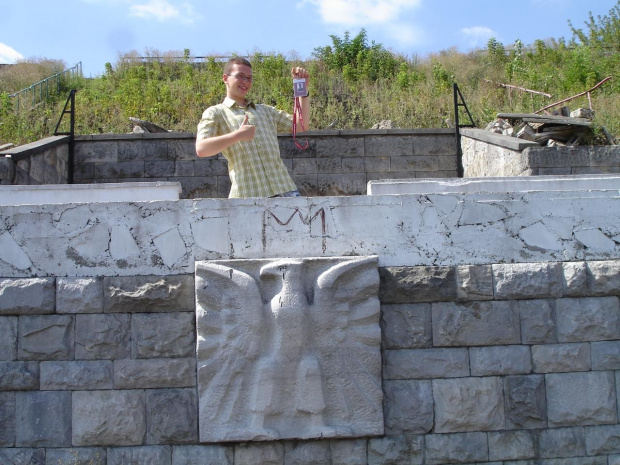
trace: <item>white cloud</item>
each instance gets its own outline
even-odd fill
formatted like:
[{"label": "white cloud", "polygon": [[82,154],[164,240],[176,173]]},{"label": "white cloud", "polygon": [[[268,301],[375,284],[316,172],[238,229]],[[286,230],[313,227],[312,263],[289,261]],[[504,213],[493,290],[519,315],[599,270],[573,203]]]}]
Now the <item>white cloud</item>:
[{"label": "white cloud", "polygon": [[16,61],[24,58],[22,54],[18,52],[11,47],[5,44],[0,43],[0,63],[4,64],[8,64],[13,63]]},{"label": "white cloud", "polygon": [[479,26],[474,27],[466,28],[461,29],[461,33],[467,41],[469,46],[474,48],[478,48],[486,45],[489,39],[493,37],[498,38],[497,33],[492,29],[487,27]]},{"label": "white cloud", "polygon": [[309,3],[318,7],[321,18],[325,23],[334,24],[339,24],[347,26],[363,26],[369,24],[381,24],[393,22],[397,19],[403,10],[418,7],[422,0],[304,0],[304,3]]},{"label": "white cloud", "polygon": [[403,23],[392,23],[387,26],[386,31],[394,40],[402,45],[411,46],[418,45],[424,41],[422,31],[409,24]]},{"label": "white cloud", "polygon": [[133,16],[145,19],[154,19],[161,22],[169,20],[179,20],[183,22],[191,23],[200,17],[195,11],[192,5],[188,3],[181,3],[178,7],[173,5],[166,0],[150,0],[145,4],[135,4],[130,6],[130,16]]}]

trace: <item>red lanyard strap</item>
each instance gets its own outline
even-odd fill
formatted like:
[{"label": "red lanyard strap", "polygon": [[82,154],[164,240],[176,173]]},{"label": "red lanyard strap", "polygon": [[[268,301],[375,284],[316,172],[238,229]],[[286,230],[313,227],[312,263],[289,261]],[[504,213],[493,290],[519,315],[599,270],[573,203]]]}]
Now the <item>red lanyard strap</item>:
[{"label": "red lanyard strap", "polygon": [[305,144],[301,145],[297,140],[296,136],[297,130],[297,115],[299,115],[299,118],[301,130],[302,133],[304,130],[304,124],[301,106],[301,97],[295,98],[295,102],[294,106],[293,117],[292,131],[294,143],[298,149],[303,150],[307,149],[309,145],[307,138],[305,138]]}]

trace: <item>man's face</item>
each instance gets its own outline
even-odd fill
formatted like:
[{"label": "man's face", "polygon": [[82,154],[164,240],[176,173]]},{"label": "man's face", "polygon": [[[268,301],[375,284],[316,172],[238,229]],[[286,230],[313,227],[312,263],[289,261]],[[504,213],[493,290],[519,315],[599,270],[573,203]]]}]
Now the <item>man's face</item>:
[{"label": "man's face", "polygon": [[223,75],[223,79],[227,88],[227,96],[234,99],[245,98],[246,94],[251,90],[252,84],[252,68],[246,65],[238,64],[233,64],[230,73]]}]

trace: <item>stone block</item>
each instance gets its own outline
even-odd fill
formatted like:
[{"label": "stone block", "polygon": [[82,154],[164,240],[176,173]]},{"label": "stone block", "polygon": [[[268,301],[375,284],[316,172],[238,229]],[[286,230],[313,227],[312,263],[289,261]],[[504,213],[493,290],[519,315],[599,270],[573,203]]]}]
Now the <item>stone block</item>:
[{"label": "stone block", "polygon": [[293,173],[297,175],[314,174],[318,173],[318,166],[316,158],[297,158],[293,160]]},{"label": "stone block", "polygon": [[101,313],[103,310],[103,291],[101,278],[69,278],[59,277],[56,282],[56,313]]},{"label": "stone block", "polygon": [[284,465],[330,465],[330,443],[327,441],[315,441],[311,442],[285,442],[285,458]]},{"label": "stone block", "polygon": [[456,276],[457,298],[460,300],[493,300],[493,280],[492,267],[489,265],[463,265],[456,267]]},{"label": "stone block", "polygon": [[429,156],[414,156],[391,156],[390,171],[399,173],[400,172],[429,172],[438,171],[439,167],[438,158]]},{"label": "stone block", "polygon": [[425,379],[461,377],[466,377],[470,375],[469,360],[469,355],[466,348],[438,348],[434,349],[406,350],[384,350],[384,369],[383,374],[385,379]]},{"label": "stone block", "polygon": [[435,346],[471,346],[520,344],[521,343],[518,304],[513,301],[495,301],[479,302],[454,303],[450,302],[432,304],[433,340]]},{"label": "stone block", "polygon": [[369,157],[384,156],[396,157],[405,156],[414,156],[413,143],[413,138],[410,136],[401,136],[397,137],[393,136],[377,136],[375,137],[369,137],[365,138],[365,156]]},{"label": "stone block", "polygon": [[[333,174],[344,173],[364,173],[363,166],[364,159],[360,157],[355,157],[351,158],[347,158],[343,159],[339,158],[317,158],[317,173],[329,173]],[[361,165],[362,169],[359,168]]]},{"label": "stone block", "polygon": [[97,465],[105,465],[107,456],[105,448],[68,448],[50,449],[52,448],[46,450],[46,464],[52,465],[76,465],[80,464]]},{"label": "stone block", "polygon": [[[586,372],[584,373],[573,373],[551,374],[546,375],[546,384],[548,416],[549,427],[595,425],[617,423],[618,417],[614,375],[610,372]],[[587,397],[584,393],[588,393]]]},{"label": "stone block", "polygon": [[591,368],[591,354],[590,345],[585,343],[575,343],[573,344],[553,344],[532,346],[532,357],[534,368],[534,372],[539,373],[568,372],[589,371]]},{"label": "stone block", "polygon": [[[72,445],[80,447],[99,446],[138,446],[144,443],[146,431],[145,402],[145,394],[143,390],[132,390],[128,391],[118,390],[108,391],[75,391],[72,395],[72,403],[70,409],[72,413]],[[161,462],[147,462],[142,463],[162,463]]]},{"label": "stone block", "polygon": [[116,447],[107,449],[107,465],[146,464],[171,465],[172,455],[172,451],[170,446],[143,446],[139,447]]},{"label": "stone block", "polygon": [[118,141],[95,141],[81,142],[77,141],[75,145],[74,154],[75,163],[106,162],[118,162]]},{"label": "stone block", "polygon": [[318,174],[317,179],[317,185],[319,193],[322,196],[359,195],[364,195],[366,192],[366,183],[367,181],[365,173],[346,173],[342,174]]},{"label": "stone block", "polygon": [[494,295],[496,299],[525,299],[540,298],[561,297],[564,292],[564,272],[561,263],[518,263],[514,264],[498,264],[492,265],[495,287]]},{"label": "stone block", "polygon": [[430,432],[433,426],[434,413],[433,408],[433,397],[431,381],[413,381],[406,380],[402,381],[384,381],[385,400],[384,404],[385,426],[385,434],[390,435],[399,434],[403,432],[418,434]]},{"label": "stone block", "polygon": [[539,453],[541,458],[554,458],[577,457],[586,455],[586,450],[585,429],[582,427],[576,427],[572,428],[562,428],[544,429],[539,432]]},{"label": "stone block", "polygon": [[597,261],[587,262],[588,280],[589,290],[592,295],[600,295],[604,296],[613,295],[620,295],[620,260],[610,260],[608,261]]},{"label": "stone block", "polygon": [[132,352],[133,358],[164,358],[187,357],[195,355],[195,313],[157,313],[147,314],[136,314],[132,316]]},{"label": "stone block", "polygon": [[456,156],[456,145],[454,135],[447,135],[443,136],[433,135],[424,136],[420,135],[413,136],[414,153],[417,155],[452,155],[454,159]]},{"label": "stone block", "polygon": [[[292,137],[278,137],[278,139],[281,157],[285,160],[302,156],[309,157],[317,157],[317,140],[313,138],[308,138],[308,147],[304,150],[299,149],[296,145]],[[298,143],[305,144],[303,136],[298,139]]]},{"label": "stone block", "polygon": [[316,157],[339,157],[343,158],[348,157],[364,157],[365,153],[364,138],[360,137],[341,137],[337,138],[316,139]]},{"label": "stone block", "polygon": [[144,166],[144,178],[165,178],[174,175],[175,171],[175,161],[145,161]]},{"label": "stone block", "polygon": [[557,338],[555,312],[555,300],[532,299],[534,300],[522,300],[518,301],[518,306],[521,325],[521,336],[523,344],[551,344],[557,342]]},{"label": "stone block", "polygon": [[190,138],[176,139],[177,140],[169,139],[167,140],[168,148],[168,154],[171,159],[178,161],[190,161],[194,160],[198,158],[196,154],[195,145],[195,137]]},{"label": "stone block", "polygon": [[42,448],[7,448],[5,449],[0,449],[0,463],[14,465],[35,465],[44,464],[46,459],[46,449]]},{"label": "stone block", "polygon": [[424,462],[424,436],[408,435],[400,435],[396,436],[385,436],[378,438],[370,438],[368,441],[368,465],[422,465]]},{"label": "stone block", "polygon": [[136,360],[114,360],[114,385],[116,389],[138,389],[173,388],[194,387],[196,384],[195,372],[196,368],[196,361],[194,357],[190,358],[158,359]]},{"label": "stone block", "polygon": [[564,276],[564,296],[568,297],[579,296],[587,296],[589,291],[588,286],[588,265],[584,262],[563,262],[562,264]]},{"label": "stone block", "polygon": [[284,465],[284,442],[274,442],[262,444],[255,444],[249,442],[236,445],[234,453],[234,465]]},{"label": "stone block", "polygon": [[14,362],[10,361],[8,362],[0,362],[0,391],[14,391],[35,390],[39,388],[39,364],[36,362],[24,362],[18,361]]},{"label": "stone block", "polygon": [[198,442],[198,416],[196,390],[190,389],[164,389],[160,390],[147,390],[146,397],[147,425],[147,444],[190,444]]},{"label": "stone block", "polygon": [[40,382],[41,390],[51,391],[58,390],[65,390],[67,391],[78,390],[113,389],[113,363],[110,361],[94,361],[90,362],[70,361],[55,361],[45,362],[40,363]]},{"label": "stone block", "polygon": [[604,342],[594,342],[590,344],[591,350],[592,370],[620,370],[620,341],[606,341]]},{"label": "stone block", "polygon": [[487,438],[487,433],[473,432],[471,433],[445,434],[428,435],[425,437],[426,441],[426,465],[439,465],[457,463],[463,464],[471,462],[485,462],[488,460],[489,450]]},{"label": "stone block", "polygon": [[24,316],[19,319],[18,330],[18,358],[21,360],[69,360],[73,359],[74,353],[74,328],[73,317],[69,315],[44,315],[40,316]]},{"label": "stone block", "polygon": [[331,465],[367,465],[367,457],[368,453],[367,442],[364,438],[357,440],[330,440]]},{"label": "stone block", "polygon": [[119,180],[119,182],[124,179],[127,180],[133,178],[137,179],[144,178],[144,164],[143,160],[138,162],[116,162],[112,163],[104,162],[95,164],[95,175],[97,179],[102,180]]},{"label": "stone block", "polygon": [[527,346],[516,346],[470,347],[471,376],[478,376],[509,375],[523,374],[527,374],[531,372],[532,366],[530,348]]},{"label": "stone block", "polygon": [[104,360],[129,358],[131,354],[131,343],[130,314],[89,314],[76,316],[75,355],[76,359],[91,360],[104,359]]},{"label": "stone block", "polygon": [[506,427],[510,429],[524,429],[543,428],[547,426],[547,414],[545,380],[543,375],[524,375],[522,376],[509,376],[504,379],[504,391],[506,410]]},{"label": "stone block", "polygon": [[0,392],[0,447],[13,447],[15,444],[15,425],[16,411],[15,392]]},{"label": "stone block", "polygon": [[16,315],[49,314],[54,313],[55,309],[55,281],[53,278],[11,279],[0,279],[0,315]]},{"label": "stone block", "polygon": [[17,324],[18,320],[17,317],[0,317],[0,333],[2,336],[0,339],[0,361],[11,361],[17,359]]},{"label": "stone block", "polygon": [[576,147],[536,147],[528,149],[530,162],[532,167],[563,167],[570,166],[574,167],[581,166],[589,166],[590,160],[589,148],[585,146]]},{"label": "stone block", "polygon": [[194,176],[199,177],[205,177],[226,176],[228,179],[228,164],[225,158],[209,158],[200,158],[195,161],[194,170]]},{"label": "stone block", "polygon": [[[366,157],[362,159],[362,166],[357,169],[361,168],[361,171],[368,173],[386,173],[391,172],[391,157],[387,156],[381,156],[377,157]],[[344,167],[347,159],[343,159],[343,166]]]},{"label": "stone block", "polygon": [[233,465],[234,451],[233,447],[220,446],[214,445],[187,445],[185,446],[175,446],[172,450],[172,465]]},{"label": "stone block", "polygon": [[380,293],[380,299],[383,304],[392,303],[413,303],[447,301],[453,300],[457,297],[456,280],[456,271],[454,267],[431,267],[422,266],[418,267],[384,267],[379,269],[381,282]]},{"label": "stone block", "polygon": [[15,399],[16,403],[16,445],[20,447],[64,447],[71,446],[71,392],[18,392]]},{"label": "stone block", "polygon": [[381,387],[380,319],[378,257],[349,257],[211,261],[196,263],[197,307],[196,311],[200,440],[204,442],[286,439],[343,438],[383,434],[383,394]]},{"label": "stone block", "polygon": [[395,304],[381,306],[381,324],[383,340],[382,343],[384,348],[389,349],[418,348],[424,348],[432,346],[431,306],[427,304]]},{"label": "stone block", "polygon": [[137,313],[170,312],[194,312],[194,281],[192,275],[173,276],[139,276],[117,277],[106,277],[103,282],[104,290],[104,312]]},{"label": "stone block", "polygon": [[585,428],[585,447],[588,455],[597,455],[620,454],[620,425],[607,425],[603,426],[595,426]]},{"label": "stone block", "polygon": [[442,433],[500,430],[505,428],[504,397],[501,378],[494,377],[486,378],[469,378],[439,379],[433,381],[433,397],[435,401],[435,432]]},{"label": "stone block", "polygon": [[125,162],[157,161],[161,160],[172,160],[172,158],[168,152],[168,143],[164,140],[141,140],[139,144],[131,140],[127,141],[119,141],[118,154],[118,162]]},{"label": "stone block", "polygon": [[489,461],[523,460],[536,458],[536,441],[533,433],[529,431],[508,431],[504,432],[490,432],[488,436],[489,457]]},{"label": "stone block", "polygon": [[195,177],[195,161],[193,160],[191,161],[174,161],[174,171],[173,175],[176,177]]},{"label": "stone block", "polygon": [[617,339],[620,332],[620,300],[616,297],[595,297],[591,298],[579,298],[557,299],[556,304],[556,313],[558,337],[558,342],[585,342]]}]

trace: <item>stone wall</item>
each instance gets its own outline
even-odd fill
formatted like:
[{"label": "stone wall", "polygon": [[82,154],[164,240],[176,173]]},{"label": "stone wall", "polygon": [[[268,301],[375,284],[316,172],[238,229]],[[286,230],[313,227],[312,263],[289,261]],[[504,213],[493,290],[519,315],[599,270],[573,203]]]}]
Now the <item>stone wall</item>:
[{"label": "stone wall", "polygon": [[68,136],[54,136],[23,146],[14,147],[0,152],[0,185],[28,185],[61,184],[67,184],[69,156]]},{"label": "stone wall", "polygon": [[72,463],[76,456],[85,463],[116,465],[131,463],[172,465],[207,464],[407,464],[490,463],[569,465],[614,463],[620,456],[620,428],[618,417],[620,354],[620,261],[557,262],[435,267],[380,267],[380,285],[385,432],[381,436],[352,439],[199,444],[196,382],[196,343],[193,275],[67,278],[16,278],[0,280],[0,348],[0,464]]},{"label": "stone wall", "polygon": [[620,172],[620,146],[604,146],[542,147],[538,144],[478,129],[461,128],[464,177],[499,177],[522,176],[555,175],[575,175],[616,173]]}]

